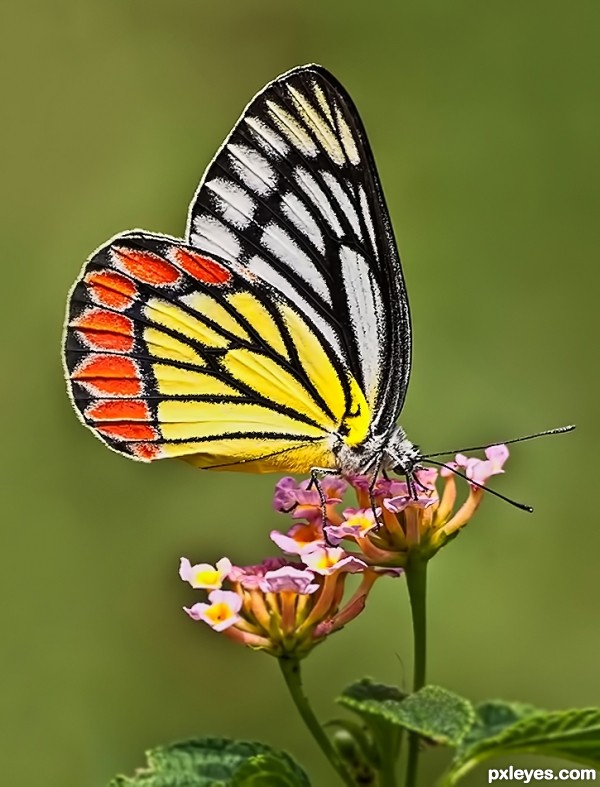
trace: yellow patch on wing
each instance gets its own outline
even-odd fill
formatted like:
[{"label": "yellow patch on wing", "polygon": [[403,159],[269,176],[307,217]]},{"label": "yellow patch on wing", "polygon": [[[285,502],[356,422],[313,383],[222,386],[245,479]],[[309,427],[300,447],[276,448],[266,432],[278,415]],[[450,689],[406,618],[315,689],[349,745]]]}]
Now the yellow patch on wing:
[{"label": "yellow patch on wing", "polygon": [[248,341],[249,337],[247,333],[237,320],[232,316],[230,312],[211,296],[203,293],[193,293],[183,298],[184,303],[200,315],[209,319],[221,327],[228,332],[239,338]]},{"label": "yellow patch on wing", "polygon": [[294,103],[299,114],[308,127],[311,129],[322,146],[334,163],[342,166],[345,162],[345,155],[339,142],[331,128],[306,97],[303,93],[288,85],[288,90],[292,97]]},{"label": "yellow patch on wing", "polygon": [[304,127],[295,120],[292,115],[275,102],[267,100],[266,104],[272,119],[279,130],[294,146],[302,152],[310,156],[315,156],[319,150],[313,140]]},{"label": "yellow patch on wing", "polygon": [[150,299],[144,308],[144,315],[150,320],[182,334],[193,340],[210,347],[227,347],[228,341],[223,336],[212,329],[199,319],[194,317],[181,308],[162,299]]},{"label": "yellow patch on wing", "polygon": [[354,165],[358,165],[360,162],[360,158],[353,135],[345,119],[340,110],[336,106],[336,118],[341,140],[348,159]]},{"label": "yellow patch on wing", "polygon": [[351,377],[349,382],[350,386],[350,391],[351,405],[342,423],[348,432],[343,439],[346,444],[352,446],[362,443],[366,438],[368,434],[371,421],[371,414],[370,409],[363,392],[354,377]]},{"label": "yellow patch on wing", "polygon": [[346,402],[343,385],[322,344],[314,333],[296,311],[283,303],[279,307],[296,349],[301,364],[309,378],[322,398],[328,405],[337,423],[341,423],[346,407]]},{"label": "yellow patch on wing", "polygon": [[228,295],[228,301],[235,309],[255,330],[272,350],[288,360],[288,354],[282,336],[276,324],[267,309],[251,294],[247,292],[239,292]]},{"label": "yellow patch on wing", "polygon": [[228,352],[222,362],[224,367],[230,374],[244,383],[262,396],[294,410],[315,421],[326,430],[333,430],[337,425],[322,409],[299,381],[277,363],[263,354],[247,349],[235,349]]},{"label": "yellow patch on wing", "polygon": [[343,383],[324,348],[317,337],[297,312],[284,304],[280,304],[280,309],[297,351],[301,363],[307,375],[335,417],[336,426],[344,426],[347,433],[343,438],[348,445],[360,444],[367,436],[371,419],[370,409],[363,393],[355,379],[348,372],[348,382],[350,390],[350,403],[347,409]]},{"label": "yellow patch on wing", "polygon": [[332,115],[330,106],[320,85],[315,82],[312,86],[312,90],[322,111],[326,114],[327,118],[333,127],[334,124],[334,120]]},{"label": "yellow patch on wing", "polygon": [[325,440],[307,443],[300,441],[277,439],[233,438],[222,438],[200,443],[167,443],[162,446],[164,456],[179,457],[199,468],[237,471],[257,473],[282,472],[301,474],[308,474],[313,467],[336,467],[335,458]]},{"label": "yellow patch on wing", "polygon": [[166,440],[192,440],[196,438],[215,437],[237,432],[256,432],[258,440],[262,432],[275,432],[316,439],[325,437],[323,429],[309,425],[261,405],[245,402],[215,402],[172,400],[158,402],[157,416],[160,423],[162,436]]},{"label": "yellow patch on wing", "polygon": [[165,364],[154,364],[153,370],[157,383],[158,392],[163,395],[170,396],[204,396],[208,395],[223,396],[239,396],[241,392],[210,374],[200,371],[194,371]]},{"label": "yellow patch on wing", "polygon": [[181,361],[201,366],[205,364],[204,360],[198,352],[185,342],[175,338],[159,329],[151,327],[144,328],[143,337],[151,354],[156,357],[176,361]]}]

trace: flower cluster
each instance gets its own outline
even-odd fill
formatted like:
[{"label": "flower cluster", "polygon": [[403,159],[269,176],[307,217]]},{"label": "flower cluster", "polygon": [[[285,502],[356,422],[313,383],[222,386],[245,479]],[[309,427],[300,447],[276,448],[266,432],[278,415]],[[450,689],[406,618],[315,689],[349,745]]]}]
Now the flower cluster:
[{"label": "flower cluster", "polygon": [[[355,476],[345,479],[328,475],[316,484],[284,477],[276,486],[273,503],[276,510],[290,515],[296,521],[287,532],[271,531],[271,539],[288,557],[268,558],[256,566],[235,567],[227,557],[215,564],[193,564],[186,558],[181,558],[180,577],[194,588],[208,591],[208,600],[183,608],[192,619],[202,621],[232,639],[253,648],[264,650],[280,658],[286,656],[303,657],[317,644],[357,616],[364,608],[368,594],[378,578],[385,575],[399,576],[413,553],[427,560],[463,527],[475,513],[484,492],[482,486],[490,476],[501,472],[509,453],[505,445],[487,448],[485,460],[458,455],[439,472],[431,467],[417,470],[410,482],[381,477],[373,484],[369,476]],[[471,482],[466,500],[456,508],[457,491],[453,469],[463,473]],[[345,584],[349,574],[361,574],[361,581],[352,596],[344,603]],[[358,506],[341,509],[344,496],[349,486],[355,491]],[[351,552],[342,543],[354,546]]]},{"label": "flower cluster", "polygon": [[[439,471],[433,468],[424,468],[416,471],[411,482],[379,477],[374,484],[369,476],[352,476],[345,481],[335,477],[325,477],[320,484],[320,492],[308,481],[297,483],[291,478],[284,478],[277,485],[274,500],[275,510],[290,514],[298,522],[285,534],[274,532],[270,536],[285,552],[301,554],[324,545],[337,546],[344,542],[352,542],[359,551],[355,554],[369,565],[405,567],[411,554],[417,552],[427,560],[432,556],[471,519],[480,504],[485,490],[481,488],[491,476],[503,472],[503,466],[510,453],[504,444],[485,448],[485,460],[459,454]],[[456,508],[457,492],[455,470],[464,474],[469,480],[469,494],[462,504]],[[348,485],[354,490],[359,506],[340,509],[342,500]]]},{"label": "flower cluster", "polygon": [[[367,596],[376,579],[385,574],[397,576],[402,572],[397,569],[381,569],[369,566],[363,561],[345,552],[342,548],[319,545],[304,554],[301,560],[293,561],[282,558],[268,558],[256,566],[234,567],[226,557],[213,566],[206,564],[192,565],[188,559],[181,558],[179,576],[193,587],[208,590],[208,602],[199,602],[184,610],[194,620],[201,620],[226,636],[252,648],[264,650],[278,657],[291,656],[301,658],[328,635],[340,629],[364,609]],[[348,601],[342,605],[346,579],[350,573],[362,574],[362,580]]]}]

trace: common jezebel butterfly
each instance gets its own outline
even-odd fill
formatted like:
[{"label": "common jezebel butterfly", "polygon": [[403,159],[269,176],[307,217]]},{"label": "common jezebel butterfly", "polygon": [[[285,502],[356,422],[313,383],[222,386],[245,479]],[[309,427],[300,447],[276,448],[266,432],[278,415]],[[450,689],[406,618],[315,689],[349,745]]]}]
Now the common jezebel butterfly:
[{"label": "common jezebel butterfly", "polygon": [[320,469],[340,473],[377,473],[392,468],[409,476],[422,456],[396,423],[405,399],[411,365],[411,329],[406,287],[386,205],[364,126],[348,93],[326,69],[315,64],[294,68],[267,85],[250,102],[204,174],[189,208],[185,239],[137,230],[121,233],[95,251],[86,262],[69,296],[64,345],[65,369],[72,401],[81,421],[112,450],[141,461],[178,456],[201,468],[306,473]]}]

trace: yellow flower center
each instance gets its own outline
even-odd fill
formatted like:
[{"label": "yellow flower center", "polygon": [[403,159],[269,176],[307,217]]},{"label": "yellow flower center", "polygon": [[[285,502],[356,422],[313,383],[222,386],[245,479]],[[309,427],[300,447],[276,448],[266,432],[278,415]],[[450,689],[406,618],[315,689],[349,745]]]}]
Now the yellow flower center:
[{"label": "yellow flower center", "polygon": [[347,524],[353,527],[358,527],[362,531],[370,529],[373,525],[373,522],[370,518],[363,514],[357,514],[349,519],[346,524]]},{"label": "yellow flower center", "polygon": [[194,579],[197,584],[209,586],[214,586],[220,584],[220,576],[219,572],[214,570],[199,571],[195,574]]},{"label": "yellow flower center", "polygon": [[224,602],[220,602],[211,606],[206,613],[207,617],[214,623],[222,622],[227,620],[234,615],[231,607]]}]

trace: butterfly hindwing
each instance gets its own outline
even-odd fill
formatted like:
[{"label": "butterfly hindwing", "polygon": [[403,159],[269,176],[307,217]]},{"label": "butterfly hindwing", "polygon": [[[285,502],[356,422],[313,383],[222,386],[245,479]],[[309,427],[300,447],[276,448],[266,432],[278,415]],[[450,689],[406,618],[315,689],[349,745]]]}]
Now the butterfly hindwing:
[{"label": "butterfly hindwing", "polygon": [[242,265],[300,305],[341,360],[348,365],[363,389],[373,413],[373,428],[381,434],[394,424],[403,403],[410,371],[410,322],[407,297],[389,217],[365,130],[354,104],[342,86],[321,66],[304,66],[292,70],[268,85],[252,100],[206,172],[190,207],[187,235],[189,243]]},{"label": "butterfly hindwing", "polygon": [[181,456],[202,467],[233,467],[252,470],[269,470],[284,467],[304,472],[311,466],[333,461],[330,435],[342,428],[355,443],[363,440],[369,425],[369,411],[356,381],[294,304],[268,285],[226,260],[219,260],[173,238],[132,231],[117,237],[92,255],[73,290],[68,313],[65,354],[73,401],[82,419],[109,447],[138,459]]}]

